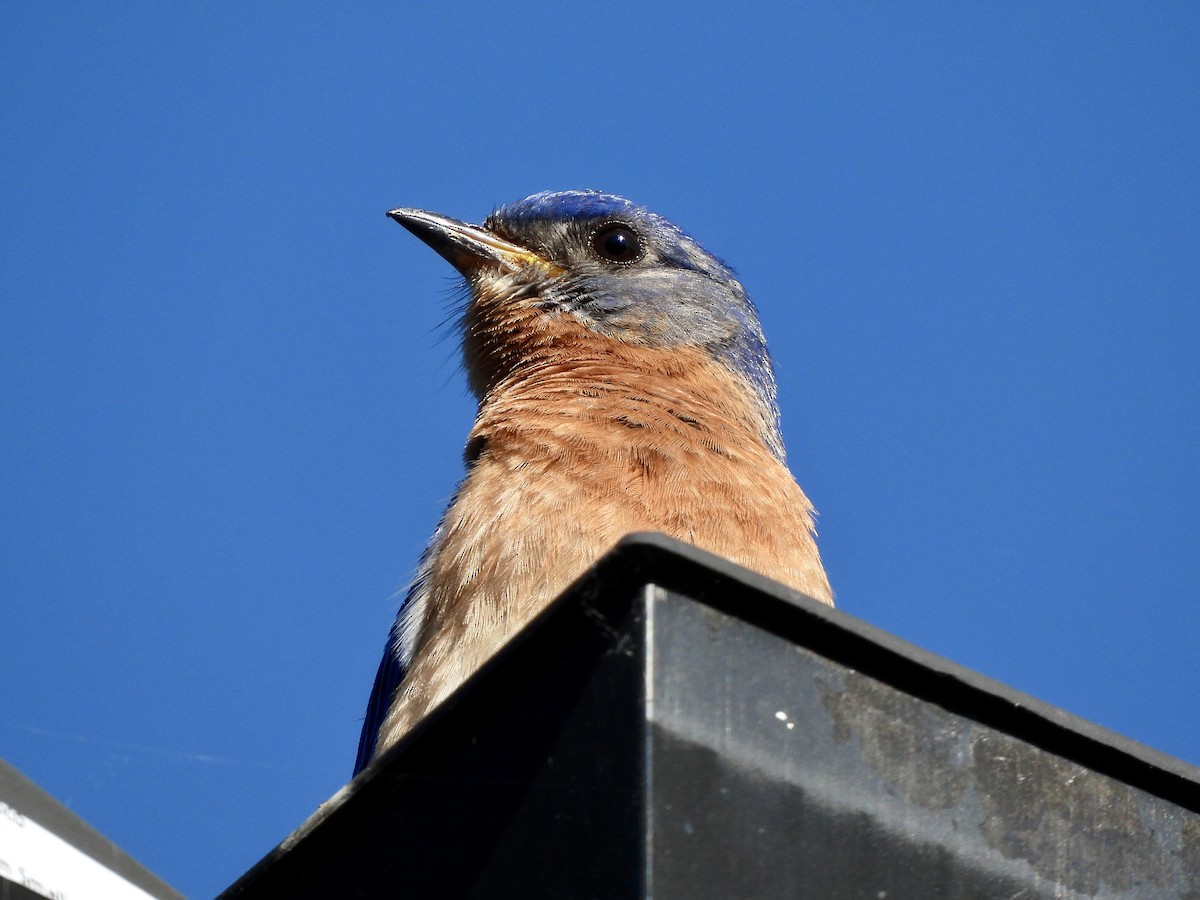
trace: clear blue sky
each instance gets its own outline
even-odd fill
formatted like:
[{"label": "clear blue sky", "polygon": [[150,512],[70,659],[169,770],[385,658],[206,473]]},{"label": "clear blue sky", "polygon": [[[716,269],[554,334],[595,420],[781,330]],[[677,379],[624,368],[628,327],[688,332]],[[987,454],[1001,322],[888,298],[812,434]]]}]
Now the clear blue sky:
[{"label": "clear blue sky", "polygon": [[781,12],[773,5],[611,3],[581,7],[481,4],[143,4],[7,4],[0,16],[0,351],[0,525],[3,541],[0,754],[186,894],[213,895],[259,858],[349,777],[359,724],[395,600],[456,481],[472,411],[445,316],[451,269],[383,214],[401,204],[471,219],[536,190],[593,187],[624,194],[672,218],[736,268],[759,307],[778,365],[785,437],[796,476],[820,509],[821,544],[842,609],[927,648],[1194,764],[1200,762],[1200,512],[1200,8],[1197,4],[829,4]]}]

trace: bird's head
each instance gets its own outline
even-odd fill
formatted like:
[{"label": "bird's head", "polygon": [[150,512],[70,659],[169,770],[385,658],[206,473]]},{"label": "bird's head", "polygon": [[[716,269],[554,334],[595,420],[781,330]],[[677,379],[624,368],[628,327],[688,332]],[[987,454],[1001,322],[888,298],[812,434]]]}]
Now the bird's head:
[{"label": "bird's head", "polygon": [[401,208],[387,214],[431,246],[467,279],[471,295],[464,321],[467,362],[473,390],[480,396],[523,364],[536,364],[539,356],[530,346],[552,347],[566,324],[600,339],[659,351],[698,350],[736,376],[754,396],[763,418],[762,439],[782,459],[773,371],[756,311],[731,269],[686,233],[662,217],[621,197],[594,191],[542,192],[495,210],[480,227],[422,210]]}]

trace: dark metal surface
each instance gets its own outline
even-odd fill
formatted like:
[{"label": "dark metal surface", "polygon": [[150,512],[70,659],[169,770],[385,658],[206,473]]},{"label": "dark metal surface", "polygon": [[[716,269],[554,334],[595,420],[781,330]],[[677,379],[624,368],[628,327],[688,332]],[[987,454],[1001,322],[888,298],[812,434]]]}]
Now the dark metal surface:
[{"label": "dark metal surface", "polygon": [[[655,897],[819,896],[823,898],[930,897],[1188,897],[1200,889],[1200,817],[1166,800],[935,705],[710,608],[669,596],[652,604],[652,654],[673,664],[652,669],[652,793],[654,864],[650,893]],[[696,696],[719,698],[719,703],[697,703]]]},{"label": "dark metal surface", "polygon": [[17,883],[10,881],[5,878],[0,878],[0,900],[43,900],[43,895],[35,892]]},{"label": "dark metal surface", "polygon": [[818,897],[823,898],[1200,898],[1200,779],[1196,770],[942,660],[721,560],[656,535],[626,540],[439,710],[224,894],[228,898],[344,896],[638,898]]}]

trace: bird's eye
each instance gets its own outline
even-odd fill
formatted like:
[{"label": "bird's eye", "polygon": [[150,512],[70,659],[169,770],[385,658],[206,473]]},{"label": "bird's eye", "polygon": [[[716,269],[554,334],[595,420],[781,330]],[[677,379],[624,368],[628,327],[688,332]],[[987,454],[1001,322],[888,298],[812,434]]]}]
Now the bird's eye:
[{"label": "bird's eye", "polygon": [[642,256],[641,241],[632,229],[622,224],[612,224],[603,227],[596,231],[591,240],[593,249],[600,258],[611,262],[622,263],[634,262]]}]

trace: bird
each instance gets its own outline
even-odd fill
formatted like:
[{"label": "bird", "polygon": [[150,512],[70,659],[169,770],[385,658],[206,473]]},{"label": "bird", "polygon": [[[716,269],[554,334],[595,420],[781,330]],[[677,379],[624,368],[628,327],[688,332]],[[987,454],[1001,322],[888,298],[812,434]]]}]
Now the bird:
[{"label": "bird", "polygon": [[448,261],[464,279],[466,300],[460,321],[464,370],[479,409],[463,450],[466,470],[426,549],[391,629],[363,722],[355,773],[400,739],[627,532],[658,531],[730,559],[831,606],[834,598],[816,544],[813,507],[786,465],[773,367],[756,309],[732,269],[669,220],[622,197],[592,189],[537,193],[496,209],[479,226],[412,207],[386,213]]}]

